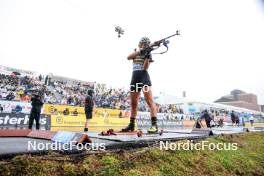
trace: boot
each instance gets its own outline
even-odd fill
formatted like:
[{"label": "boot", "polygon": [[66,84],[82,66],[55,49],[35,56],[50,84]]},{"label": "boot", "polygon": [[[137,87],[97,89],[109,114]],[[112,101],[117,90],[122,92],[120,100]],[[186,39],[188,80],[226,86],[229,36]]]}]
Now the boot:
[{"label": "boot", "polygon": [[130,122],[127,127],[121,130],[121,132],[133,132],[135,129],[135,118],[130,118]]},{"label": "boot", "polygon": [[157,133],[158,132],[157,119],[156,117],[152,117],[151,120],[151,126],[148,130],[148,133]]}]

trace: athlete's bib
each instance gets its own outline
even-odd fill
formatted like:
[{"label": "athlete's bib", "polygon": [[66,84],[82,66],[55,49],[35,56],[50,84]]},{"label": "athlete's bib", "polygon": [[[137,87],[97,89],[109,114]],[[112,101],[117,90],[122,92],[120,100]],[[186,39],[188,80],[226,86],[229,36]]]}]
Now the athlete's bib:
[{"label": "athlete's bib", "polygon": [[144,64],[134,64],[133,62],[133,71],[142,70],[144,70],[143,65]]},{"label": "athlete's bib", "polygon": [[[133,61],[133,71],[142,70],[144,70],[144,65],[143,67],[144,63],[144,62],[146,58],[145,58],[141,56],[136,56],[135,60],[134,58]],[[147,58],[150,59],[153,57],[150,55],[148,55]]]}]

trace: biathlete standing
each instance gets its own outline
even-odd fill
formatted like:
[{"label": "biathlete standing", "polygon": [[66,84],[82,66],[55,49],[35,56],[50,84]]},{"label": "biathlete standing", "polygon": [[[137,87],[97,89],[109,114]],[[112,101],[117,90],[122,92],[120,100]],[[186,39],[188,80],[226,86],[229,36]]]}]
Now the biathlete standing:
[{"label": "biathlete standing", "polygon": [[148,130],[149,133],[155,133],[158,131],[157,120],[157,113],[155,104],[153,100],[153,97],[151,87],[152,86],[151,82],[150,77],[147,71],[149,67],[151,62],[153,62],[151,53],[152,49],[150,46],[150,39],[146,37],[143,37],[139,42],[138,46],[140,51],[136,51],[130,54],[127,59],[133,61],[133,68],[132,79],[130,85],[130,95],[131,111],[130,122],[128,126],[126,128],[122,129],[123,132],[127,132],[134,131],[135,129],[135,119],[137,115],[138,106],[141,90],[142,90],[146,101],[149,107],[151,116],[151,126]]}]

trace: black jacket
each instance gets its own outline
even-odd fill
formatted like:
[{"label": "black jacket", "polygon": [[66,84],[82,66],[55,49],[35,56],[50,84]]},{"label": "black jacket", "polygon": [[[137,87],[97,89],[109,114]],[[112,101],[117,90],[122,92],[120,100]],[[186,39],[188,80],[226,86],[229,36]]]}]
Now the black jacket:
[{"label": "black jacket", "polygon": [[206,112],[202,115],[201,119],[203,119],[204,117],[205,121],[210,122],[212,119],[208,112]]},{"label": "black jacket", "polygon": [[43,103],[39,97],[33,96],[31,99],[31,103],[32,107],[31,112],[36,113],[41,113],[41,109],[43,105]]},{"label": "black jacket", "polygon": [[93,99],[89,94],[85,99],[85,112],[89,112],[93,111],[94,101],[93,103]]}]

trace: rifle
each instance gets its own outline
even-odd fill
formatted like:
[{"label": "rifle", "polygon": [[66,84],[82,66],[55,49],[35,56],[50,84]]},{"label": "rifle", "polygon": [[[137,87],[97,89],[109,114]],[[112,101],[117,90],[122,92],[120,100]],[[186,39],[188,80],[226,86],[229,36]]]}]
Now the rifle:
[{"label": "rifle", "polygon": [[169,42],[169,41],[168,39],[177,35],[180,35],[180,33],[178,29],[175,34],[171,35],[160,40],[153,42],[155,43],[149,44],[151,45],[147,48],[151,48],[151,50],[155,50],[159,48],[159,47],[163,45],[164,46],[166,47],[166,50],[162,52],[158,53],[152,53],[155,54],[163,54],[167,52],[169,48],[168,46]]}]

